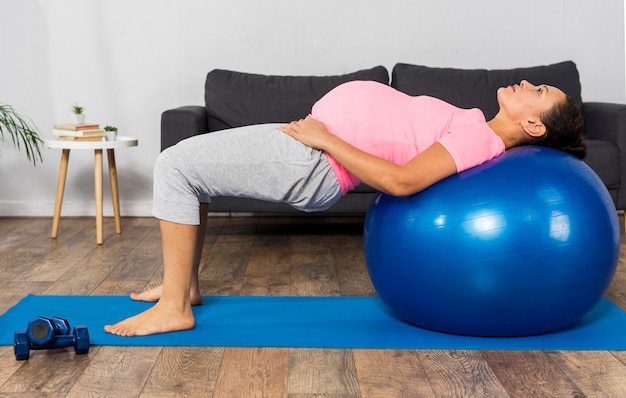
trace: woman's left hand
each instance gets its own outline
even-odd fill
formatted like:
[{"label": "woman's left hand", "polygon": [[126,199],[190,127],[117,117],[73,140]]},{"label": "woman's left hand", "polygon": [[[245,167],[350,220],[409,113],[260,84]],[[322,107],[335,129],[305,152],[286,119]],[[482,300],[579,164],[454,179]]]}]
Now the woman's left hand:
[{"label": "woman's left hand", "polygon": [[331,133],[330,133],[323,123],[315,119],[309,115],[305,119],[301,119],[279,127],[280,130],[308,146],[321,150],[326,150],[326,146],[331,138],[336,137]]}]

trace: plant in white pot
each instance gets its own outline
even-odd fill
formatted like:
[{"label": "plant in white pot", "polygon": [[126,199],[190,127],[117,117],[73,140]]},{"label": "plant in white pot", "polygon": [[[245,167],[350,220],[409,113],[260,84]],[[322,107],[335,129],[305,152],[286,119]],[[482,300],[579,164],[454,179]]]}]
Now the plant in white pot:
[{"label": "plant in white pot", "polygon": [[116,140],[118,131],[117,127],[108,125],[104,127],[106,140],[108,141],[112,141]]},{"label": "plant in white pot", "polygon": [[72,107],[72,112],[73,120],[75,124],[84,124],[85,120],[84,108],[83,107],[76,104],[75,103]]},{"label": "plant in white pot", "polygon": [[11,105],[0,103],[0,141],[5,141],[7,135],[10,137],[15,147],[19,150],[23,147],[26,153],[27,160],[32,161],[36,167],[37,161],[42,162],[42,150],[44,142],[39,135],[31,121],[21,114]]}]

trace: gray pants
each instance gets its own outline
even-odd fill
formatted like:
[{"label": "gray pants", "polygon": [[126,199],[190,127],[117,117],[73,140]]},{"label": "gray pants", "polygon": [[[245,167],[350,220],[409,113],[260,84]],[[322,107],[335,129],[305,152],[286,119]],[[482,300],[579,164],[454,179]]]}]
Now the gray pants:
[{"label": "gray pants", "polygon": [[182,224],[199,225],[199,202],[209,202],[212,196],[242,197],[287,203],[297,209],[308,212],[326,210],[342,197],[340,186],[324,152],[313,149],[277,130],[278,124],[262,124],[215,132],[186,139],[167,149],[159,155],[154,171],[153,215],[160,219]]}]

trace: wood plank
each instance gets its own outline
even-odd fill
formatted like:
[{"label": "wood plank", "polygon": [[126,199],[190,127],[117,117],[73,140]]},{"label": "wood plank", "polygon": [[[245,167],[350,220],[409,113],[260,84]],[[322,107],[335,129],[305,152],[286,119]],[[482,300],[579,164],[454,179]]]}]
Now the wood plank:
[{"label": "wood plank", "polygon": [[[15,373],[20,367],[27,362],[21,361],[16,361],[13,346],[2,346],[0,349],[0,388],[11,388],[8,386],[4,387],[7,382]],[[16,325],[16,331],[18,328]]]},{"label": "wood plank", "polygon": [[626,380],[626,369],[623,363],[609,352],[603,351],[548,351],[547,354],[550,358],[585,395],[592,397],[601,395],[619,397],[626,397],[626,386],[623,381]]},{"label": "wood plank", "polygon": [[200,287],[202,295],[239,295],[244,278],[252,243],[243,241],[234,240],[228,244],[223,242],[213,244],[210,250],[204,255],[205,261],[200,265],[199,277]]},{"label": "wood plank", "polygon": [[[91,250],[88,255],[82,258],[58,278],[45,293],[50,294],[85,295],[91,294],[129,254],[137,245],[137,241],[128,239],[122,239],[116,234],[112,234],[115,235],[106,238],[103,245],[98,245],[92,244]],[[137,231],[141,231],[146,235],[150,229],[143,228],[143,222],[137,221]],[[131,222],[126,227],[131,236],[134,229]]]},{"label": "wood plank", "polygon": [[[438,396],[479,397],[508,397],[509,395],[479,351],[457,350],[428,350],[419,352],[421,361],[434,392]],[[535,395],[527,395],[526,397],[537,396]]]},{"label": "wood plank", "polygon": [[86,355],[76,355],[72,347],[67,347],[62,349],[40,350],[31,350],[29,360],[24,362],[0,388],[0,393],[54,393],[67,394],[73,386],[74,382],[88,367],[91,363],[91,358],[97,355],[99,348],[95,347]]},{"label": "wood plank", "polygon": [[[222,225],[219,236],[214,243],[219,243],[223,244],[228,243],[245,243],[252,244],[253,239],[258,242],[259,238],[256,234],[257,227],[259,220],[257,217],[234,217],[230,218],[226,218]],[[209,220],[207,228],[211,228],[211,217]]]},{"label": "wood plank", "polygon": [[542,396],[565,397],[585,397],[583,393],[574,383],[550,358],[544,351],[485,351],[483,354],[495,374],[511,397],[537,397]]},{"label": "wood plank", "polygon": [[1,242],[3,242],[13,229],[25,223],[34,222],[34,218],[24,217],[0,217],[0,237],[4,237],[0,241],[0,250],[2,250]]},{"label": "wood plank", "polygon": [[[0,285],[0,315],[16,304],[23,298],[29,294],[43,294],[50,286],[53,282],[36,282],[14,281],[6,281]],[[24,329],[28,325],[16,325],[16,329]],[[33,314],[33,317],[39,315],[41,314]]]},{"label": "wood plank", "polygon": [[250,241],[234,241],[225,243],[221,242],[215,243],[211,248],[209,252],[204,255],[205,259],[200,268],[199,277],[200,280],[218,281],[237,281],[242,282],[244,277],[252,245]]},{"label": "wood plank", "polygon": [[377,294],[373,286],[365,265],[365,261],[364,257],[362,244],[355,247],[332,248],[333,261],[337,271],[337,279],[339,286],[341,296],[376,296]]},{"label": "wood plank", "polygon": [[224,354],[224,348],[206,347],[164,347],[160,354],[140,396],[148,398],[162,396],[209,396],[213,394]]},{"label": "wood plank", "polygon": [[51,239],[46,231],[47,220],[40,218],[31,221],[19,218],[19,224],[15,224],[13,228],[5,235],[0,237],[0,280],[15,279],[20,273],[36,264],[53,250],[56,242]]},{"label": "wood plank", "polygon": [[91,293],[91,295],[115,295],[128,296],[132,293],[137,293],[142,291],[146,289],[146,281],[120,280],[103,280]]},{"label": "wood plank", "polygon": [[348,397],[360,397],[357,374],[352,350],[336,349],[289,349],[288,393],[290,397],[309,396]]},{"label": "wood plank", "polygon": [[291,295],[302,296],[338,296],[340,293],[340,288],[337,280],[331,248],[327,246],[316,246],[301,245],[292,247],[291,261],[292,265],[291,286]]},{"label": "wood plank", "polygon": [[213,286],[203,295],[220,290],[214,287],[224,285],[235,290],[232,294],[237,294],[240,290],[244,277],[249,255],[253,242],[258,220],[252,217],[234,218],[228,218],[223,221],[219,234],[212,244],[207,245],[207,241],[211,242],[212,223],[214,219],[210,217],[208,224],[203,255],[203,260],[200,266],[199,279],[201,283],[201,289],[208,284]]},{"label": "wood plank", "polygon": [[387,398],[404,397],[416,397],[427,398],[436,396],[430,384],[421,362],[418,352],[411,350],[351,350],[355,360],[355,365],[358,377],[358,384],[362,398],[373,397],[383,397]]},{"label": "wood plank", "polygon": [[626,351],[611,351],[611,354],[617,358],[622,364],[626,365]]},{"label": "wood plank", "polygon": [[91,252],[90,256],[84,258],[69,269],[61,276],[46,290],[45,294],[56,295],[90,295],[109,273],[117,264],[119,260],[117,253],[107,249],[105,244],[99,245]]},{"label": "wood plank", "polygon": [[226,348],[224,354],[221,368],[215,388],[214,396],[227,398],[252,397],[285,397],[287,385],[288,349],[282,348]]},{"label": "wood plank", "polygon": [[162,349],[161,347],[124,347],[104,346],[99,348],[89,365],[76,380],[66,397],[71,398],[82,398],[90,396],[133,397],[139,396]]},{"label": "wood plank", "polygon": [[134,238],[132,239],[125,239],[120,242],[119,247],[117,244],[115,249],[123,251],[119,254],[123,257],[123,261],[119,261],[117,265],[107,276],[106,280],[110,281],[114,280],[119,281],[125,280],[144,281],[149,280],[154,274],[156,270],[162,266],[162,254],[160,234],[160,229],[156,220],[151,220],[147,223],[126,223],[124,232]]},{"label": "wood plank", "polygon": [[258,246],[254,245],[251,250],[240,295],[260,296],[288,295],[290,291],[291,271],[290,251],[289,247]]},{"label": "wood plank", "polygon": [[27,244],[31,243],[31,237],[43,233],[41,229],[44,224],[44,220],[40,218],[23,218],[19,217],[13,218],[8,218],[0,218],[0,253],[4,253],[7,248],[15,249],[19,247],[23,244]]},{"label": "wood plank", "polygon": [[54,240],[43,234],[38,235],[31,240],[37,243],[37,247],[44,250],[44,255],[40,256],[33,256],[34,262],[23,267],[22,272],[15,276],[14,280],[55,282],[61,276],[77,263],[86,257],[94,250],[95,246],[94,242],[87,242],[84,238],[85,230],[91,223],[88,219],[80,218],[68,224],[64,231],[63,236]]},{"label": "wood plank", "polygon": [[208,217],[207,228],[205,236],[205,244],[207,243],[211,244],[216,242],[219,238],[222,232],[224,226],[228,220],[228,217]]}]

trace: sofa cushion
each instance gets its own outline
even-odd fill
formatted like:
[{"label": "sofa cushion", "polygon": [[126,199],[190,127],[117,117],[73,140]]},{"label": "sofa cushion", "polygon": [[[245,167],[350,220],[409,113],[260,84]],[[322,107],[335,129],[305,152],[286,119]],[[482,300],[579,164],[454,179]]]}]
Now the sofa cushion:
[{"label": "sofa cushion", "polygon": [[374,80],[388,85],[389,79],[388,70],[381,65],[373,68],[343,75],[329,76],[272,76],[237,72],[217,69],[208,73],[205,86],[205,99],[208,115],[208,127],[210,131],[259,123],[286,122],[302,118],[309,114],[313,104],[334,87],[345,82],[355,80]]},{"label": "sofa cushion", "polygon": [[559,63],[545,66],[501,70],[438,68],[400,63],[395,65],[392,72],[392,80],[391,85],[395,88],[410,95],[426,95],[436,97],[459,107],[464,108],[478,108],[482,110],[488,120],[494,117],[498,110],[498,106],[496,94],[498,88],[519,83],[523,78],[535,84],[546,84],[558,87],[575,100],[578,105],[582,107],[581,88],[577,66],[571,60]]}]

